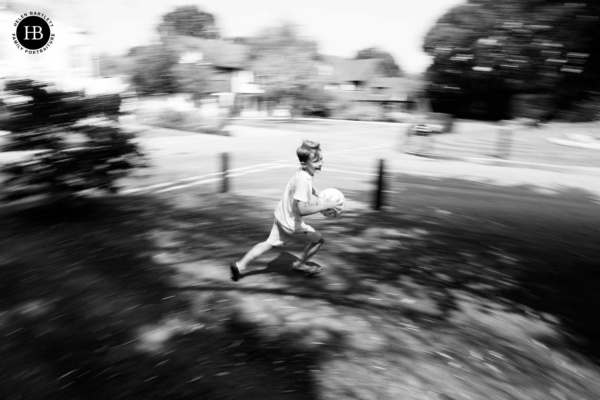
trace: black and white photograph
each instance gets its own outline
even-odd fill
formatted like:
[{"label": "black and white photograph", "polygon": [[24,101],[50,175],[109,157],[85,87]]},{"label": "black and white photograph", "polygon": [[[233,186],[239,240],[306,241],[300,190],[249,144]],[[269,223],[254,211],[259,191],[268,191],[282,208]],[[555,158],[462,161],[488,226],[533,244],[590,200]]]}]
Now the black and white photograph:
[{"label": "black and white photograph", "polygon": [[596,0],[374,0],[369,2],[346,0],[0,0],[0,400],[600,400],[600,229],[600,3]]}]

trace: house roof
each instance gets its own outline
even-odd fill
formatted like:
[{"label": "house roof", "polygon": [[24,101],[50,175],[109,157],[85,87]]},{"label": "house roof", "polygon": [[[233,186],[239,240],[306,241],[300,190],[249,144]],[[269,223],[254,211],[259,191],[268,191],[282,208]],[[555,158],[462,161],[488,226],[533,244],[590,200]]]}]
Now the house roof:
[{"label": "house roof", "polygon": [[422,90],[423,89],[424,81],[417,77],[376,77],[371,80],[368,86],[372,88],[378,88],[382,90],[382,92],[413,94]]},{"label": "house roof", "polygon": [[339,83],[353,81],[367,81],[376,76],[381,75],[380,71],[382,60],[378,59],[347,59],[335,56],[322,56],[321,59],[322,63],[332,68],[331,77],[330,81]]},{"label": "house roof", "polygon": [[205,60],[211,63],[216,67],[234,69],[242,69],[245,67],[249,53],[249,48],[245,45],[232,43],[216,39],[206,39],[188,36],[176,36],[167,39],[169,44],[180,52],[193,51],[197,51],[202,53]]}]

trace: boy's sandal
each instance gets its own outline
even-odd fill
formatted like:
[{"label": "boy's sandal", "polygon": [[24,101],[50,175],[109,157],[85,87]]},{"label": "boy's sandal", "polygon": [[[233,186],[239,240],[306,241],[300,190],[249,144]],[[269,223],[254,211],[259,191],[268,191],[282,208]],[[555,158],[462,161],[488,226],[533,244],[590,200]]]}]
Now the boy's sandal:
[{"label": "boy's sandal", "polygon": [[323,267],[317,265],[309,266],[303,265],[305,266],[294,266],[291,268],[295,271],[302,273],[306,276],[312,276],[320,273],[323,269]]},{"label": "boy's sandal", "polygon": [[231,262],[230,265],[231,274],[231,278],[233,281],[237,281],[240,279],[240,275],[241,275],[236,262]]}]

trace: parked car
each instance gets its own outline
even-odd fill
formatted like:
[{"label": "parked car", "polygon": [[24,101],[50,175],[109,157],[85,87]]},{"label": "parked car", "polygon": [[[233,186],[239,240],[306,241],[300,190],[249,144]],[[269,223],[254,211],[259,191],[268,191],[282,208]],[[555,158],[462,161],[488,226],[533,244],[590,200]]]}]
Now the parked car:
[{"label": "parked car", "polygon": [[417,124],[414,124],[411,128],[409,132],[410,135],[421,136],[428,136],[431,134],[438,134],[443,132],[443,125],[432,123],[421,123]]}]

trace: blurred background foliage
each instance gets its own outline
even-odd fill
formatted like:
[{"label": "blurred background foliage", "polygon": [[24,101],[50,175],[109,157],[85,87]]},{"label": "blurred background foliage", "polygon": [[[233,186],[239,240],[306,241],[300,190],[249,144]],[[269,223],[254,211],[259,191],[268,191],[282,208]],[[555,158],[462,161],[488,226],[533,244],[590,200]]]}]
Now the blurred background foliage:
[{"label": "blurred background foliage", "polygon": [[600,116],[600,45],[598,39],[600,32],[600,11],[598,0],[567,2],[551,0],[468,0],[466,4],[455,7],[439,19],[425,37],[423,48],[434,59],[426,74],[429,85],[428,94],[436,111],[447,112],[459,117],[496,120],[522,117],[543,120],[557,119],[569,121],[595,120]]},{"label": "blurred background foliage", "polygon": [[[600,118],[600,45],[597,40],[600,32],[600,18],[599,3],[595,0],[568,3],[552,0],[469,0],[464,4],[454,7],[439,19],[424,37],[423,48],[432,58],[433,62],[422,78],[428,82],[426,95],[431,101],[433,111],[451,114],[456,117],[489,120],[528,118],[539,120],[589,121]],[[302,36],[297,26],[289,22],[283,22],[262,30],[254,36],[225,39],[234,43],[241,43],[250,46],[248,68],[253,71],[268,100],[289,107],[295,115],[328,116],[338,106],[323,88],[317,73],[317,65],[321,56],[316,41]],[[149,95],[190,91],[192,87],[202,96],[211,71],[193,74],[181,69],[171,49],[162,43],[133,49],[128,56],[129,70],[139,93]],[[158,28],[161,35],[188,35],[210,39],[219,38],[219,31],[215,17],[193,6],[185,6],[165,15]],[[377,47],[369,47],[357,52],[355,59],[378,58],[385,61],[385,74],[390,77],[406,76],[401,67],[391,54]],[[115,69],[108,61],[106,67]]]},{"label": "blurred background foliage", "polygon": [[161,22],[157,28],[160,34],[165,37],[174,36],[190,36],[211,39],[218,39],[220,35],[216,22],[216,18],[211,14],[203,11],[196,6],[180,6],[173,11],[164,15]]},{"label": "blurred background foliage", "polygon": [[[355,59],[377,58],[384,60],[384,75],[426,82],[424,96],[430,101],[432,111],[449,114],[455,117],[488,120],[523,118],[538,120],[591,121],[600,118],[600,44],[597,39],[600,32],[600,3],[596,0],[580,0],[568,3],[554,0],[468,0],[463,4],[452,8],[435,23],[423,39],[423,48],[432,58],[432,65],[420,76],[405,74],[398,59],[376,45],[356,52]],[[220,79],[209,65],[180,63],[181,55],[170,44],[169,38],[187,36],[205,39],[216,39],[248,46],[247,70],[252,71],[269,104],[289,109],[294,116],[341,117],[353,107],[323,89],[323,77],[319,76],[318,67],[323,58],[316,40],[302,35],[298,26],[284,21],[265,28],[251,37],[222,38],[216,17],[195,6],[179,6],[164,15],[156,27],[162,39],[154,43],[133,48],[125,57],[103,55],[99,61],[102,75],[127,76],[137,97],[186,93],[197,103],[211,92],[211,82]],[[77,107],[85,108],[83,99],[74,103],[75,94],[47,92],[31,86],[37,97],[48,96],[26,111],[36,118],[14,120],[10,131],[32,131],[28,140],[24,135],[14,143],[30,140],[44,146],[40,141],[51,140],[49,135],[34,135],[36,121],[52,119],[47,125],[57,126],[79,118]],[[96,98],[91,108],[115,108],[113,100]],[[355,119],[377,119],[366,110]],[[58,104],[65,108],[60,111],[52,110]],[[51,96],[65,96],[59,101]]]},{"label": "blurred background foliage", "polygon": [[379,59],[383,60],[383,66],[385,73],[387,77],[400,77],[405,75],[401,68],[399,67],[394,58],[390,53],[377,47],[371,47],[358,51],[354,59]]},{"label": "blurred background foliage", "polygon": [[128,62],[126,68],[138,95],[143,95],[172,94],[177,92],[178,86],[173,69],[177,64],[178,58],[173,50],[163,44],[153,44],[155,45],[141,46],[131,49],[127,56]]},{"label": "blurred background foliage", "polygon": [[3,146],[2,151],[29,151],[30,156],[1,166],[0,173],[5,176],[0,193],[3,200],[16,200],[36,195],[44,195],[59,198],[70,198],[87,190],[117,191],[116,181],[134,168],[145,165],[144,157],[137,144],[132,141],[133,135],[125,131],[115,122],[118,116],[121,100],[119,95],[102,95],[90,97],[77,92],[65,92],[46,84],[26,79],[6,82],[5,91],[10,95],[4,105],[7,115],[2,127],[9,131],[8,140]]},{"label": "blurred background foliage", "polygon": [[246,42],[250,48],[250,69],[254,72],[256,81],[265,92],[266,98],[273,102],[278,103],[290,108],[293,114],[315,116],[328,114],[329,103],[333,100],[325,91],[318,73],[318,67],[319,55],[317,42],[303,37],[299,33],[298,27],[294,23],[285,22],[266,28],[255,36],[247,38]]},{"label": "blurred background foliage", "polygon": [[121,72],[130,76],[138,95],[157,95],[181,93],[191,93],[196,99],[206,95],[211,77],[211,69],[188,65],[179,63],[180,56],[173,47],[169,45],[168,39],[177,36],[189,36],[207,39],[218,39],[220,35],[215,18],[212,14],[205,12],[194,6],[181,6],[164,15],[157,29],[162,39],[160,43],[132,48],[123,61],[119,62],[113,57],[104,57],[103,65],[106,71]]}]

